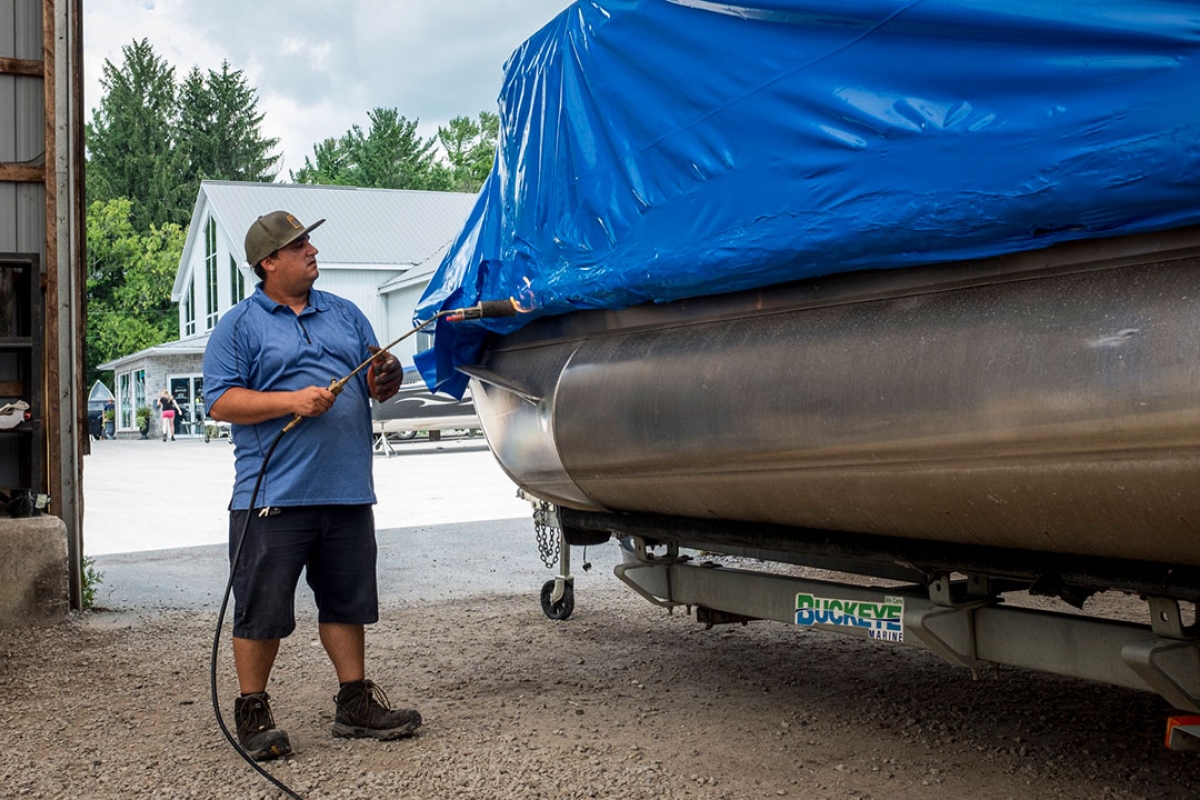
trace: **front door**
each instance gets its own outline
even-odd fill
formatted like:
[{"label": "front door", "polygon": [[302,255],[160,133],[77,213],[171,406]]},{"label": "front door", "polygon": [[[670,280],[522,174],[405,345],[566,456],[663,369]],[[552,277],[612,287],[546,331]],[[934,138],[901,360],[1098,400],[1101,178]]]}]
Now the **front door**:
[{"label": "front door", "polygon": [[174,376],[170,378],[170,391],[181,412],[176,422],[176,435],[204,436],[205,416],[201,374],[191,376]]}]

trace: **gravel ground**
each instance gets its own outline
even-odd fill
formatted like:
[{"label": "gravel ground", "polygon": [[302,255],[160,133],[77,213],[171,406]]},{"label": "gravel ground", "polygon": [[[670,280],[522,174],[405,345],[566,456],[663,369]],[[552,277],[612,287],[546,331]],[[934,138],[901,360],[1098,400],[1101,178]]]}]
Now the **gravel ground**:
[{"label": "gravel ground", "polygon": [[[1162,800],[1200,797],[1195,754],[1166,752],[1161,743],[1167,706],[1152,695],[1015,670],[977,682],[927,653],[764,622],[706,630],[681,612],[670,616],[625,590],[611,575],[588,574],[577,581],[576,613],[569,621],[551,622],[540,613],[535,594],[475,597],[387,608],[367,638],[372,672],[396,705],[416,703],[427,720],[418,737],[389,743],[331,738],[333,678],[308,617],[282,649],[271,689],[277,722],[290,732],[296,755],[268,768],[305,798],[712,798],[796,797],[817,800],[900,800],[931,797]],[[0,632],[0,719],[5,733],[0,754],[0,797],[39,798],[274,798],[284,796],[236,757],[215,728],[208,692],[208,657],[215,614],[208,611],[82,613],[51,629]],[[219,678],[225,705],[230,705],[234,684],[226,637]]]}]

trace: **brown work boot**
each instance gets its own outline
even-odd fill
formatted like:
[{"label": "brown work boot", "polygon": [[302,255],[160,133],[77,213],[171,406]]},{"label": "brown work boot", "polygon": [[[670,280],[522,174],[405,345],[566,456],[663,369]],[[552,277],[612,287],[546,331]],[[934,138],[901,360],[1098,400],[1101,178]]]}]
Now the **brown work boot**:
[{"label": "brown work boot", "polygon": [[277,758],[291,754],[290,742],[285,731],[276,728],[269,704],[269,696],[265,691],[238,697],[235,701],[235,719],[237,735],[240,744],[254,760],[259,761]]},{"label": "brown work boot", "polygon": [[414,709],[392,709],[382,689],[368,679],[346,683],[335,698],[336,714],[332,732],[334,736],[354,738],[370,737],[380,740],[390,740],[410,735],[423,723],[420,714]]}]

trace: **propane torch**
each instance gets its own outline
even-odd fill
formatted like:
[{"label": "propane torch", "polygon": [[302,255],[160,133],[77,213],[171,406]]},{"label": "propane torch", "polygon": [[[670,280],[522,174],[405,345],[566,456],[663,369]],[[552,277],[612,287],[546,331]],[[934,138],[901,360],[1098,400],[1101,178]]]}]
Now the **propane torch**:
[{"label": "propane torch", "polygon": [[[518,312],[525,313],[532,309],[522,308],[514,297],[508,300],[482,301],[471,307],[443,310],[426,320],[418,324],[385,347],[379,349],[346,375],[339,379],[332,379],[327,389],[336,396],[340,394],[348,382],[361,371],[369,366],[382,354],[388,352],[401,342],[441,318],[451,323],[469,320],[515,316]],[[284,434],[294,428],[304,418],[299,414],[295,414],[290,422],[283,429]]]}]

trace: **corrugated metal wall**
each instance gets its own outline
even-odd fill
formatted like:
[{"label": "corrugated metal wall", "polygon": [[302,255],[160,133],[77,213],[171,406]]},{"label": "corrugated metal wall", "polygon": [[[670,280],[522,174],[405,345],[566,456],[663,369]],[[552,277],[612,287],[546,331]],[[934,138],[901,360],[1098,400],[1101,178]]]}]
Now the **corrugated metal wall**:
[{"label": "corrugated metal wall", "polygon": [[67,528],[71,603],[79,608],[82,570],[82,509],[80,494],[83,456],[87,445],[85,392],[82,387],[85,320],[84,264],[82,56],[81,0],[0,0],[0,253],[16,254],[16,262],[33,255],[40,266],[38,320],[31,335],[38,366],[28,391],[36,393],[35,415],[37,484],[48,513],[61,518]]},{"label": "corrugated metal wall", "polygon": [[[45,165],[45,89],[42,75],[0,73],[0,164],[40,166]],[[0,252],[39,253],[44,259],[46,235],[46,197],[44,184],[31,181],[0,181]],[[41,0],[0,0],[0,57],[24,62],[41,60],[43,56],[43,20]]]}]

